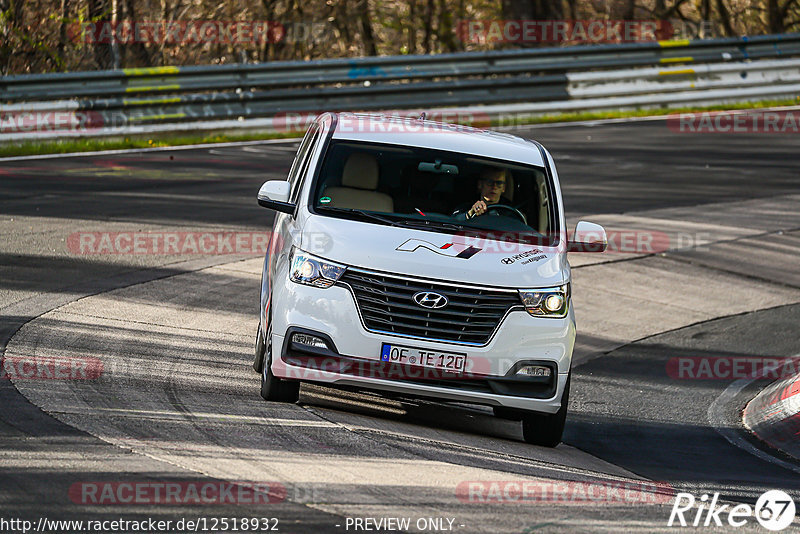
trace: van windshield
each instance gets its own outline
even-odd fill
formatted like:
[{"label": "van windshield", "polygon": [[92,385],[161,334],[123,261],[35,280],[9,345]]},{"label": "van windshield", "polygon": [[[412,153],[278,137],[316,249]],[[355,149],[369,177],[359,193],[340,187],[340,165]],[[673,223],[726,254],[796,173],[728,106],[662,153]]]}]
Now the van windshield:
[{"label": "van windshield", "polygon": [[450,233],[461,229],[495,234],[502,240],[533,242],[549,245],[557,232],[553,215],[556,211],[551,186],[543,169],[539,167],[428,148],[332,140],[310,198],[313,211],[322,215]]}]

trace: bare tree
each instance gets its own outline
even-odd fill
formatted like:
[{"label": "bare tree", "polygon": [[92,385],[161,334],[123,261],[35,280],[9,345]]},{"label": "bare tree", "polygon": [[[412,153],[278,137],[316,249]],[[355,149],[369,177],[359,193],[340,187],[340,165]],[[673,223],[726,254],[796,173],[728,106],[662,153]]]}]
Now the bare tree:
[{"label": "bare tree", "polygon": [[[123,63],[127,64],[126,58],[127,52],[130,52],[131,61],[132,65],[139,66],[148,66],[152,65],[151,53],[146,45],[137,39],[133,39],[131,43],[120,43],[120,49]],[[123,18],[131,22],[139,21],[135,0],[123,0],[122,8]]]},{"label": "bare tree", "polygon": [[69,0],[61,0],[59,12],[59,20],[58,41],[56,49],[56,54],[59,60],[58,70],[65,70],[66,66],[65,55],[68,44],[68,21],[70,13],[70,4]]},{"label": "bare tree", "polygon": [[3,71],[4,74],[10,70],[12,58],[19,47],[21,40],[21,24],[23,16],[23,2],[20,0],[0,0],[0,10],[3,14],[4,22],[2,25],[2,32],[3,40],[0,44],[0,61],[2,61]]},{"label": "bare tree", "polygon": [[[100,25],[104,24],[111,25],[111,6],[109,0],[87,0],[89,17],[91,21]],[[98,69],[109,69],[113,67],[114,63],[113,51],[111,43],[97,41],[94,45],[94,60]]]},{"label": "bare tree", "polygon": [[409,0],[409,12],[407,29],[408,28],[408,41],[407,47],[408,53],[413,54],[417,53],[417,39],[416,16],[417,0]]},{"label": "bare tree", "polygon": [[564,19],[564,10],[562,0],[502,0],[502,9],[504,17],[517,20],[522,19],[551,20],[560,19]]},{"label": "bare tree", "polygon": [[433,25],[433,21],[435,8],[435,0],[428,0],[426,6],[423,23],[424,33],[423,50],[424,54],[430,54],[432,51]]},{"label": "bare tree", "polygon": [[724,0],[716,0],[716,7],[719,18],[722,24],[723,31],[726,36],[733,36],[737,34],[733,27],[731,20],[730,14],[727,6]]},{"label": "bare tree", "polygon": [[[579,18],[578,11],[578,0],[567,0],[567,13],[569,18],[574,20]],[[664,0],[659,0],[662,1]]]},{"label": "bare tree", "polygon": [[359,6],[359,17],[364,48],[367,55],[372,56],[377,55],[377,48],[372,26],[368,0],[361,0]]},{"label": "bare tree", "polygon": [[453,21],[452,13],[446,4],[446,0],[439,0],[438,14],[439,14],[437,31],[438,41],[442,46],[441,52],[453,52],[457,50],[456,37]]},{"label": "bare tree", "polygon": [[785,33],[791,24],[798,24],[797,17],[793,20],[789,19],[792,8],[798,8],[798,0],[785,0],[782,4],[780,0],[766,0],[767,26],[768,33]]},{"label": "bare tree", "polygon": [[625,0],[624,6],[624,10],[622,14],[622,20],[634,20],[635,16],[636,6],[636,0]]},{"label": "bare tree", "polygon": [[[798,31],[800,24],[800,0],[172,0],[0,0],[0,73],[5,74],[59,70],[107,69],[117,64],[125,66],[208,64],[254,59],[260,61],[312,59],[361,55],[452,52],[465,49],[484,50],[496,47],[525,46],[512,43],[468,42],[459,37],[460,22],[466,20],[522,19],[643,18],[682,21],[687,27],[702,28],[703,21],[713,21],[722,34],[731,36]],[[164,21],[184,24],[207,20],[228,21],[268,21],[281,24],[287,32],[283,35],[268,34],[265,41],[226,43],[160,41],[152,43],[121,41],[116,48],[109,41],[107,27],[101,42],[77,39],[71,29],[84,21],[106,26],[116,20],[120,22]],[[327,28],[322,41],[317,32],[321,24]]]}]

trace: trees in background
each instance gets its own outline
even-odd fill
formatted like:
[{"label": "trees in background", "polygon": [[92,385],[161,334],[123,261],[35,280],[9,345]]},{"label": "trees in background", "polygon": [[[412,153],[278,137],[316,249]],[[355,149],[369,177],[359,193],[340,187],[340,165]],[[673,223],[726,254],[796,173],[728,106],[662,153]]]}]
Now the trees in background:
[{"label": "trees in background", "polygon": [[[800,31],[800,0],[0,0],[0,73],[6,74],[155,66],[289,60],[395,54],[429,54],[519,46],[512,43],[475,41],[463,36],[464,21],[511,20],[670,20],[682,38],[747,35]],[[242,23],[241,29],[259,34],[251,38],[229,38],[234,23]],[[154,24],[173,35],[148,35],[147,24]],[[215,22],[215,26],[200,26],[206,22]],[[200,29],[207,34],[198,38]]]}]

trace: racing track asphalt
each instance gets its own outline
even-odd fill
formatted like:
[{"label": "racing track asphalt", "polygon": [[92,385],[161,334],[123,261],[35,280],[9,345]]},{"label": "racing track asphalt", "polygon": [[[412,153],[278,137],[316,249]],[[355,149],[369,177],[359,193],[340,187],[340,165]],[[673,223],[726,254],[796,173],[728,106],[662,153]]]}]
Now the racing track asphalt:
[{"label": "racing track asphalt", "polygon": [[[782,251],[765,266],[755,256],[762,247],[757,237],[735,242],[733,247],[749,251],[747,259],[720,243],[708,253],[694,251],[632,261],[668,261],[690,266],[702,275],[754,284],[767,298],[731,317],[707,320],[590,355],[577,368],[565,445],[552,452],[523,445],[511,424],[494,421],[478,410],[419,402],[402,403],[401,415],[387,415],[377,400],[359,399],[316,388],[304,388],[304,403],[298,407],[267,406],[257,399],[257,376],[242,374],[250,356],[248,324],[233,328],[244,333],[208,351],[231,366],[231,394],[209,388],[172,390],[174,412],[183,402],[195,433],[178,434],[185,447],[208,451],[205,468],[192,469],[154,454],[139,454],[145,447],[112,445],[40,411],[21,396],[9,380],[0,384],[1,509],[3,517],[177,516],[257,515],[228,507],[89,507],[72,504],[66,494],[71,484],[91,480],[204,480],[212,464],[226,461],[239,440],[255,450],[274,421],[304,420],[314,422],[283,429],[269,448],[295,450],[299,442],[321,447],[326,455],[377,461],[399,457],[411,464],[444,463],[444,487],[479,469],[508,474],[506,479],[541,477],[594,480],[603,473],[622,478],[639,475],[699,493],[720,489],[728,498],[750,501],[765,488],[774,487],[798,493],[798,474],[754,457],[726,441],[710,425],[706,412],[728,381],[674,381],[665,374],[665,361],[677,355],[787,355],[798,354],[796,290],[797,225],[777,217],[766,240],[781,240]],[[241,259],[227,256],[79,256],[64,246],[69,234],[80,231],[183,230],[211,229],[263,230],[270,217],[252,201],[262,180],[284,177],[293,152],[292,144],[256,144],[243,147],[0,163],[3,260],[0,266],[3,346],[24,323],[87,295],[155,279],[185,279],[197,271],[201,281],[233,290],[241,298],[233,302],[219,291],[186,296],[200,316],[212,321],[215,314],[255,318],[257,282],[253,268],[208,267]],[[568,218],[664,210],[702,214],[799,193],[795,141],[788,136],[671,134],[662,121],[526,130],[551,149],[558,165]],[[449,493],[453,505],[437,503],[439,513],[459,516],[465,531],[517,530],[614,530],[623,524],[650,531],[665,527],[669,507],[520,507],[459,504]],[[85,347],[119,356],[132,349],[109,342],[109,327],[52,324],[42,331],[42,319],[28,324],[30,338],[20,338],[21,347],[59,351]],[[294,531],[334,530],[343,513],[364,514],[368,503],[347,497],[358,493],[345,484],[337,506],[313,506],[299,498],[261,508],[258,514],[280,515]],[[234,402],[264,419],[226,435],[195,409]],[[174,334],[151,338],[147,328],[132,322],[128,329],[160,354],[183,342]],[[121,424],[131,440],[157,436],[157,423]],[[761,210],[737,209],[724,220],[727,229],[737,220],[746,229]],[[736,411],[755,391],[729,401],[726,423],[735,430]],[[162,380],[155,375],[140,385],[160,392]],[[402,488],[381,492],[385,509]],[[225,474],[229,480],[248,473],[238,466]],[[401,510],[415,507],[405,496]],[[663,332],[656,323],[648,332]],[[417,433],[427,440],[408,439]]]}]

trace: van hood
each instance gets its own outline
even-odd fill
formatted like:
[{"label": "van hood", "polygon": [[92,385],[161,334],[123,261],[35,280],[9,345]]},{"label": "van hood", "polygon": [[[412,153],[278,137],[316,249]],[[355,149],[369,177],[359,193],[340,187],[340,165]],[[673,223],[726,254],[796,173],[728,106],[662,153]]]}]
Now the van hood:
[{"label": "van hood", "polygon": [[514,243],[361,222],[315,215],[310,215],[305,222],[298,246],[302,249],[323,258],[352,267],[418,277],[505,288],[530,288],[556,286],[564,283],[570,277],[565,253],[558,253],[556,248]]}]

